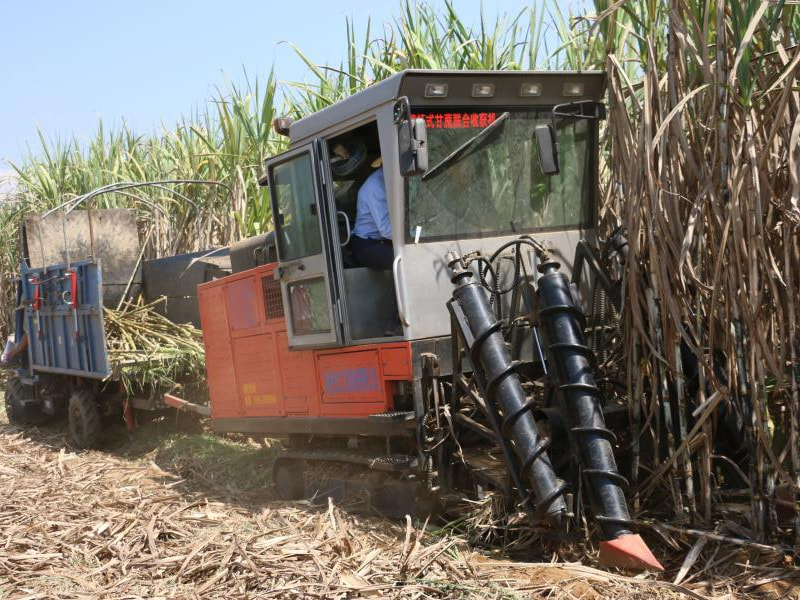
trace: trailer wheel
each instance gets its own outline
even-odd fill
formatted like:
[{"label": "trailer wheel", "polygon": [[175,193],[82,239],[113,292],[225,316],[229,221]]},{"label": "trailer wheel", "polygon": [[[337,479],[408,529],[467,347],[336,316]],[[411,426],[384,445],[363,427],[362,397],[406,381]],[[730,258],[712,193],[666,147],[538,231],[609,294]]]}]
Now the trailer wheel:
[{"label": "trailer wheel", "polygon": [[79,389],[72,392],[69,400],[68,421],[70,431],[73,442],[80,448],[89,448],[96,447],[100,436],[101,428],[101,415],[93,393],[85,389]]},{"label": "trailer wheel", "polygon": [[16,376],[7,382],[5,388],[5,407],[6,413],[9,423],[20,426],[35,425],[39,425],[43,423],[47,420],[47,415],[41,412],[41,407],[25,401],[33,398],[33,386],[24,385]]}]

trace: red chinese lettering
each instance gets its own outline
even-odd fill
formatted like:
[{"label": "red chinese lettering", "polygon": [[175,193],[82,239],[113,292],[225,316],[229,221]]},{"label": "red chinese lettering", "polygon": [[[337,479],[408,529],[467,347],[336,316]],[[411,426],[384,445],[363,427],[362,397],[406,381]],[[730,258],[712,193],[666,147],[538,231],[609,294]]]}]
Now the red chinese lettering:
[{"label": "red chinese lettering", "polygon": [[471,127],[476,128],[479,126],[479,117],[478,113],[472,113],[470,117],[471,121],[470,122]]},{"label": "red chinese lettering", "polygon": [[434,115],[430,113],[426,115],[425,116],[426,122],[426,126],[429,130],[430,129],[434,128]]},{"label": "red chinese lettering", "polygon": [[441,113],[437,113],[436,115],[435,113],[435,128],[442,128],[443,119],[443,115]]},{"label": "red chinese lettering", "polygon": [[453,127],[453,115],[450,113],[446,113],[444,116],[444,128],[448,128],[448,129]]},{"label": "red chinese lettering", "polygon": [[469,128],[469,114],[465,112],[462,116],[462,128]]},{"label": "red chinese lettering", "polygon": [[479,113],[479,126],[482,127],[486,127],[487,125],[487,113],[483,112]]},{"label": "red chinese lettering", "polygon": [[489,113],[487,119],[489,124],[493,123],[496,119],[496,113],[492,112],[493,113]]},{"label": "red chinese lettering", "polygon": [[461,126],[461,115],[456,113],[457,114],[453,114],[453,127],[456,128],[460,128]]}]

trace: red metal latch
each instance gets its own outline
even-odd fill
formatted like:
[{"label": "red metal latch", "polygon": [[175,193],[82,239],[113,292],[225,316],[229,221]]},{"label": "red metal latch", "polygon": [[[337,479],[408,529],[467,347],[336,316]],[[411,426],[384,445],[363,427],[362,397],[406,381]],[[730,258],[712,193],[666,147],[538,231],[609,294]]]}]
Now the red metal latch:
[{"label": "red metal latch", "polygon": [[40,292],[40,288],[38,278],[31,278],[30,283],[34,286],[33,303],[33,309],[37,311],[40,310],[41,304]]},{"label": "red metal latch", "polygon": [[70,278],[70,282],[71,300],[70,304],[73,309],[77,309],[78,305],[77,282],[77,274],[74,270],[69,272]]},{"label": "red metal latch", "polygon": [[78,303],[77,282],[77,272],[74,270],[66,272],[69,274],[70,282],[70,302],[69,304],[72,310],[74,330],[73,334],[77,343],[80,340],[79,325],[77,314]]}]

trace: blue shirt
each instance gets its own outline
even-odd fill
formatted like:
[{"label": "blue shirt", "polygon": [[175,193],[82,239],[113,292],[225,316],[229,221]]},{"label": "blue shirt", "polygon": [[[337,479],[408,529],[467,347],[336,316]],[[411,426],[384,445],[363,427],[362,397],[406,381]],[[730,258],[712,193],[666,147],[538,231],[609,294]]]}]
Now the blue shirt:
[{"label": "blue shirt", "polygon": [[352,234],[362,239],[391,239],[391,225],[389,217],[383,170],[382,166],[372,173],[365,181],[357,193],[357,214]]}]

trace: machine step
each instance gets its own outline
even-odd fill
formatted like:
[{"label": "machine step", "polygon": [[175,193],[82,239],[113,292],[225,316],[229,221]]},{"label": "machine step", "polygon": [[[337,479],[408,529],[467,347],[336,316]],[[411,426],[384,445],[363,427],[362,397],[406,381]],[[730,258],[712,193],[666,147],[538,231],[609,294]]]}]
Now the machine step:
[{"label": "machine step", "polygon": [[400,422],[401,421],[414,421],[414,411],[390,411],[386,412],[369,415],[369,419],[373,420],[382,421]]},{"label": "machine step", "polygon": [[416,467],[418,462],[417,457],[403,454],[379,455],[368,455],[353,451],[311,450],[299,450],[287,450],[281,457],[286,459],[307,460],[322,462],[345,463],[363,465],[372,470],[390,472],[399,472],[408,470]]}]

